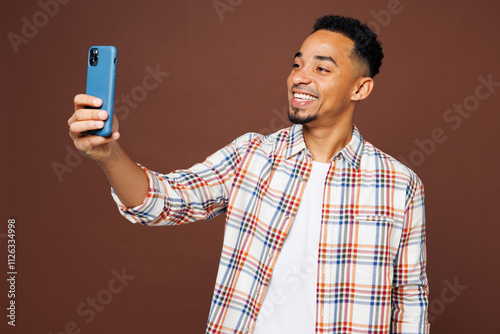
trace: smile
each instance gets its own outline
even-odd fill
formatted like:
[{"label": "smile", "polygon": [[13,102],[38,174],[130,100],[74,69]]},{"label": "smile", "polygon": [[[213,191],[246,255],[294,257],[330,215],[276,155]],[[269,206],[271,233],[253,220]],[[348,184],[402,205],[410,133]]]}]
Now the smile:
[{"label": "smile", "polygon": [[293,93],[293,95],[294,99],[300,102],[305,101],[314,101],[318,99],[317,97],[308,94],[300,93]]}]

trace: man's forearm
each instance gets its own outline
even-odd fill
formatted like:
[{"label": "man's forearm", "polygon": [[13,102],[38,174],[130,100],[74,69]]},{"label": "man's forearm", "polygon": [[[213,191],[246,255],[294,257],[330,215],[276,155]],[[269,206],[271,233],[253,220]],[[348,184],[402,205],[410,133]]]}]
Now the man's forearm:
[{"label": "man's forearm", "polygon": [[99,163],[105,174],[110,184],[113,188],[120,201],[127,207],[132,207],[142,204],[147,195],[149,184],[148,177],[142,168],[132,161],[130,157],[125,152],[117,142],[116,144],[112,156],[105,161]]}]

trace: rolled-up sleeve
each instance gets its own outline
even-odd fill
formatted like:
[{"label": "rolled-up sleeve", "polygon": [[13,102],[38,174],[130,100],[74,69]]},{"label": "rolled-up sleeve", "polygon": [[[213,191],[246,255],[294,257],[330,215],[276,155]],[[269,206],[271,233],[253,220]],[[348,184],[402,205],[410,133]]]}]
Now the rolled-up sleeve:
[{"label": "rolled-up sleeve", "polygon": [[145,172],[148,178],[149,184],[148,189],[148,193],[144,201],[140,205],[132,207],[126,207],[120,200],[112,187],[111,190],[111,194],[118,207],[120,213],[128,220],[133,223],[140,223],[145,225],[149,225],[159,218],[166,204],[165,199],[166,190],[163,183],[155,172],[151,171],[142,165],[138,164]]},{"label": "rolled-up sleeve", "polygon": [[186,170],[177,170],[168,174],[161,174],[150,170],[144,166],[139,165],[147,174],[149,182],[149,190],[144,202],[137,206],[128,208],[123,205],[112,188],[111,190],[112,196],[116,203],[121,214],[131,222],[146,225],[177,225],[199,220],[206,220],[225,212],[235,173],[238,165],[250,142],[258,134],[250,133],[238,138],[230,144],[208,157],[203,163],[199,163]]}]

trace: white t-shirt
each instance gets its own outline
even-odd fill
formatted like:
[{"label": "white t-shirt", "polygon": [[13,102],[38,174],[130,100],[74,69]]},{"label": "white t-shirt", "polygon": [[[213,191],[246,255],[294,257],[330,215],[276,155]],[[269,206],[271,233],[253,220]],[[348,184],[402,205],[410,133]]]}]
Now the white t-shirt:
[{"label": "white t-shirt", "polygon": [[330,164],[313,161],[312,169],[303,194],[297,213],[278,258],[257,319],[254,334],[306,334],[315,332],[318,254],[324,185],[326,177]]}]

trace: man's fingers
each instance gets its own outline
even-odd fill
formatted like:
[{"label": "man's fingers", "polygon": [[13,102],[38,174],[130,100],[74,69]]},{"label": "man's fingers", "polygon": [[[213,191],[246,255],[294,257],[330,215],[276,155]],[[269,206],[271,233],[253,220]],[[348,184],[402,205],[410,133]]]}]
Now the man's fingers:
[{"label": "man's fingers", "polygon": [[104,122],[99,120],[99,121],[90,120],[88,121],[82,121],[74,122],[70,124],[70,133],[79,134],[85,131],[92,130],[100,129],[104,126]]},{"label": "man's fingers", "polygon": [[120,138],[120,133],[117,131],[113,131],[110,136],[109,139],[111,141],[116,140]]},{"label": "man's fingers", "polygon": [[79,94],[74,97],[75,111],[68,120],[69,130],[69,134],[73,141],[76,148],[90,158],[99,161],[103,161],[109,158],[115,144],[112,142],[117,140],[120,136],[118,132],[118,120],[114,117],[112,128],[113,131],[109,137],[103,137],[86,132],[90,130],[98,130],[103,128],[106,120],[108,120],[108,111],[96,109],[102,105],[102,100],[95,97],[84,94]]},{"label": "man's fingers", "polygon": [[89,95],[83,94],[79,94],[74,97],[75,110],[81,109],[85,107],[86,106],[96,107],[100,107],[102,104],[102,100],[98,98]]},{"label": "man's fingers", "polygon": [[74,114],[75,117],[75,121],[96,120],[103,120],[107,119],[108,116],[107,111],[103,110],[87,109],[77,109]]},{"label": "man's fingers", "polygon": [[110,137],[104,137],[95,135],[76,138],[74,141],[76,148],[85,153],[90,153],[94,147],[100,146],[116,140],[119,138],[119,133],[114,131]]},{"label": "man's fingers", "polygon": [[107,112],[105,110],[85,109],[79,109],[75,111],[75,112],[68,120],[68,125],[72,126],[71,125],[76,122],[92,120],[106,120],[108,116]]}]

